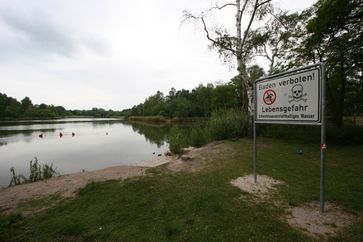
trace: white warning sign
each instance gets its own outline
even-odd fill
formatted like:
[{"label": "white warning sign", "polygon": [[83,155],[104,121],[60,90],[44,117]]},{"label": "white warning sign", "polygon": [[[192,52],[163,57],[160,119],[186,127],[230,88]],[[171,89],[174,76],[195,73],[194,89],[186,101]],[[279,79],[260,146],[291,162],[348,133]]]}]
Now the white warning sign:
[{"label": "white warning sign", "polygon": [[277,76],[256,81],[255,86],[255,119],[256,123],[312,123],[316,124],[321,122],[321,100],[322,96],[321,75],[321,69],[317,66],[316,68],[304,71],[282,74]]}]

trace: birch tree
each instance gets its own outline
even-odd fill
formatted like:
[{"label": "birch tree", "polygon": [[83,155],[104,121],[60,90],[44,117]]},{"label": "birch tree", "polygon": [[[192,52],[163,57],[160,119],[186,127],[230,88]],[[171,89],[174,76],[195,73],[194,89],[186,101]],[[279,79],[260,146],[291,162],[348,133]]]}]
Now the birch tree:
[{"label": "birch tree", "polygon": [[[226,60],[234,58],[237,64],[237,68],[238,74],[243,84],[243,100],[242,108],[247,114],[247,126],[250,130],[253,112],[253,84],[247,72],[247,64],[253,52],[253,48],[251,32],[255,22],[263,19],[270,7],[271,0],[235,0],[235,2],[229,2],[222,5],[216,5],[198,14],[194,14],[187,10],[183,11],[184,20],[193,20],[201,23],[206,37],[211,43],[210,47],[218,51],[221,57],[225,58]],[[208,18],[212,12],[221,11],[227,8],[234,8],[235,10],[234,20],[235,26],[235,32],[232,34],[230,30],[220,27],[216,27],[212,28],[208,23]]]}]

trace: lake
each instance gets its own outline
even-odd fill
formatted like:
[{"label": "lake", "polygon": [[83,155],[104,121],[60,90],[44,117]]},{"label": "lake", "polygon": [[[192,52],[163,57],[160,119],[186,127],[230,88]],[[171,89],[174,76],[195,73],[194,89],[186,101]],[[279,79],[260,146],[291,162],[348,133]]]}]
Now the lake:
[{"label": "lake", "polygon": [[[0,187],[8,186],[11,178],[10,168],[14,167],[16,174],[22,174],[28,177],[29,173],[29,162],[37,157],[40,164],[52,164],[60,174],[66,174],[79,172],[83,170],[90,171],[112,166],[125,165],[131,165],[143,160],[147,160],[161,154],[168,150],[168,145],[166,141],[167,133],[171,130],[171,125],[149,125],[137,123],[132,124],[118,119],[64,119],[41,121],[0,122]],[[38,137],[42,134],[43,138]]]}]

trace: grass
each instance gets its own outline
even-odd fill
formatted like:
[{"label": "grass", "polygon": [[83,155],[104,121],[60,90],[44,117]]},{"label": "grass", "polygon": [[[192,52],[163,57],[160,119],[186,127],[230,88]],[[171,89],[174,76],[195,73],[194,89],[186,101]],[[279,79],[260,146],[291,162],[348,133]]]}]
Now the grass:
[{"label": "grass", "polygon": [[[252,147],[249,140],[226,141],[228,149],[224,152],[209,158],[204,169],[197,172],[167,173],[164,168],[156,168],[149,171],[149,176],[129,179],[124,181],[111,181],[91,184],[80,191],[78,196],[30,217],[23,217],[16,214],[9,217],[0,216],[0,241],[309,241],[313,239],[290,227],[281,218],[284,213],[283,209],[268,201],[257,203],[251,201],[251,195],[245,194],[229,184],[230,180],[243,175],[251,173]],[[303,143],[264,138],[258,140],[258,174],[265,174],[284,181],[272,199],[286,204],[295,205],[318,199],[319,193],[319,144]],[[362,145],[355,146],[328,146],[327,159],[326,199],[336,203],[346,210],[359,216],[360,220],[350,228],[330,240],[335,241],[363,241],[363,166],[361,156]],[[299,156],[294,153],[297,146],[304,150],[304,154]]]},{"label": "grass", "polygon": [[47,197],[37,198],[32,199],[23,201],[18,204],[17,208],[17,212],[20,213],[24,213],[31,214],[42,210],[50,207],[62,200],[63,198],[62,196],[58,194],[54,194]]}]

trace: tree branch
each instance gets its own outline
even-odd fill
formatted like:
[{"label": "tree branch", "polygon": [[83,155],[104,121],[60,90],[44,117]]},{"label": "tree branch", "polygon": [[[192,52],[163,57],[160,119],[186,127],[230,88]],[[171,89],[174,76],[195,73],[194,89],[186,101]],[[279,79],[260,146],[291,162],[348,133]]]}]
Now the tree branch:
[{"label": "tree branch", "polygon": [[286,13],[281,12],[277,14],[281,14],[283,14],[278,16],[276,13],[275,15],[271,10],[270,15],[274,17],[273,18],[281,24],[285,29],[287,32],[289,29],[289,27],[282,21],[281,21],[280,17],[284,14]]},{"label": "tree branch", "polygon": [[211,8],[210,10],[216,9],[220,10],[228,6],[236,6],[236,4],[232,3],[229,3],[225,4],[221,6],[218,6],[216,3],[216,6]]},{"label": "tree branch", "polygon": [[271,1],[272,0],[267,0],[263,2],[261,2],[261,3],[257,5],[257,9],[258,8],[263,5]]},{"label": "tree branch", "polygon": [[258,8],[267,3],[271,1],[272,0],[267,0],[261,3],[259,3],[259,0],[255,0],[255,3],[253,11],[250,18],[249,23],[245,31],[244,30],[244,34],[241,44],[242,48],[243,47],[245,43],[249,32],[253,21],[255,16],[258,9]]},{"label": "tree branch", "polygon": [[265,53],[265,57],[271,62],[272,62],[272,60],[267,51],[266,45],[264,43],[263,48]]},{"label": "tree branch", "polygon": [[200,21],[201,20],[203,24],[203,28],[206,34],[207,39],[213,43],[214,44],[221,47],[222,48],[226,50],[231,51],[233,55],[236,55],[236,51],[233,49],[223,45],[221,43],[214,39],[210,37],[210,36],[207,26],[203,17],[200,17]]},{"label": "tree branch", "polygon": [[199,16],[194,15],[189,12],[190,11],[184,10],[183,13],[184,19],[181,21],[184,22],[188,20],[188,19],[192,19],[195,21],[201,20],[201,21],[203,25],[203,29],[206,34],[207,39],[215,45],[218,46],[223,49],[229,51],[235,56],[236,56],[236,50],[224,45],[220,42],[218,40],[214,39],[210,36],[209,29],[208,31],[207,25],[204,19],[203,13]]},{"label": "tree branch", "polygon": [[243,14],[246,8],[247,4],[249,1],[250,0],[245,0],[245,2],[241,10],[240,9],[239,22],[241,22]]}]

